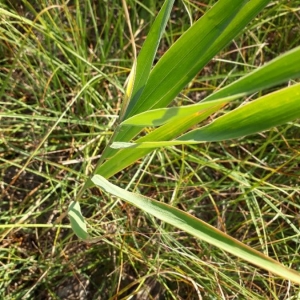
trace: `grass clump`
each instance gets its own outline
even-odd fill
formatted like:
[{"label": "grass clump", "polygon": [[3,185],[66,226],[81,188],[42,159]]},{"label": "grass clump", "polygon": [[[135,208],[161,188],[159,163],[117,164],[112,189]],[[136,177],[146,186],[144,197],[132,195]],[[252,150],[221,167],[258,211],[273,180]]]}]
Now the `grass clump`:
[{"label": "grass clump", "polygon": [[[59,220],[92,170],[113,132],[113,125],[120,109],[124,83],[132,63],[132,53],[123,8],[119,1],[105,1],[105,6],[90,0],[85,2],[46,1],[18,4],[8,1],[1,3],[0,61],[1,143],[1,241],[0,294],[2,299],[67,299],[72,293],[76,299],[144,299],[197,299],[202,297],[209,299],[297,299],[299,287],[245,263],[222,251],[190,236],[94,189],[86,192],[82,209],[96,235],[104,236],[96,244],[84,244],[74,237],[67,219]],[[236,141],[173,147],[154,151],[138,163],[115,175],[112,180],[120,186],[169,203],[200,218],[245,243],[299,271],[299,150],[299,124],[295,122]],[[210,63],[204,69],[177,99],[178,103],[195,103],[214,90],[299,44],[298,1],[271,3],[246,29],[242,34]],[[176,3],[158,54],[162,54],[190,24],[187,8],[192,19],[198,18],[212,5],[213,1],[206,1],[205,6],[200,7],[192,3]],[[130,16],[138,47],[142,45],[157,9],[162,5],[162,1],[129,2]]]}]

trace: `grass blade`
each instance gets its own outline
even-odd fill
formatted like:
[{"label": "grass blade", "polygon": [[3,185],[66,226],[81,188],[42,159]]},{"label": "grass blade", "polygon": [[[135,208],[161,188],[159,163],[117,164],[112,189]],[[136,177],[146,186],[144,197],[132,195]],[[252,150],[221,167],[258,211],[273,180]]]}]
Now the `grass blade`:
[{"label": "grass blade", "polygon": [[[172,7],[174,3],[174,0],[167,0],[162,7],[155,20],[151,27],[146,39],[138,56],[137,60],[134,61],[133,66],[131,72],[129,76],[129,82],[126,91],[119,118],[122,121],[131,111],[136,104],[145,87],[146,83],[148,80],[150,72],[156,53],[157,49],[163,33],[165,29]],[[103,160],[112,155],[114,151],[112,148],[106,148],[103,154],[101,159],[96,167],[96,171],[98,167],[99,167]],[[114,132],[117,139],[125,132],[121,131],[119,132]]]},{"label": "grass blade", "polygon": [[245,76],[235,81],[229,85],[219,90],[205,98],[203,101],[209,101],[232,95],[239,93],[244,93],[248,94],[263,90],[277,85],[288,81],[289,80],[300,77],[299,59],[300,55],[300,47],[296,47],[296,48],[281,55],[259,68]]},{"label": "grass blade", "polygon": [[160,41],[170,15],[170,13],[174,3],[174,0],[167,0],[162,7],[155,20],[149,32],[140,52],[138,56],[137,63],[136,75],[131,98],[128,107],[126,111],[125,118],[127,117],[135,106],[141,95],[144,89],[150,73],[157,50]]},{"label": "grass blade", "polygon": [[186,84],[188,84],[213,56],[217,54],[232,38],[225,35],[224,41],[219,40],[216,44],[216,40],[225,33],[228,26],[248,1],[235,0],[231,1],[229,6],[227,0],[220,0],[201,18],[180,37],[161,58],[153,69],[140,100],[131,111],[128,117],[147,110],[167,106],[173,100]]},{"label": "grass blade", "polygon": [[[190,116],[183,117],[180,122],[176,121],[176,126],[168,123],[158,128],[152,132],[145,136],[140,138],[135,142],[142,143],[148,141],[160,141],[169,140],[187,130],[195,123],[195,119],[197,124],[211,115],[211,114],[220,109],[223,104],[219,106],[215,106],[211,108],[199,115],[197,113]],[[123,149],[118,153],[110,159],[103,163],[99,169],[101,171],[101,175],[108,178],[113,175],[118,171],[123,169],[147,154],[153,150],[150,148],[144,148],[142,149]]]},{"label": "grass blade", "polygon": [[[300,77],[300,70],[298,66],[298,63],[300,55],[300,47],[299,47],[287,52],[268,63],[229,85],[210,95],[198,104],[176,108],[167,108],[148,111],[134,116],[126,120],[122,123],[123,125],[146,126],[158,126],[171,121],[173,118],[180,117],[196,112],[199,106],[199,111],[210,107],[204,102],[215,100],[226,103],[239,97],[238,93],[250,94],[276,85],[287,81],[294,78]],[[230,96],[227,100],[222,97]]]},{"label": "grass blade", "polygon": [[121,148],[125,147],[140,148],[148,147],[153,148],[165,146],[184,144],[194,144],[202,142],[212,142],[238,138],[265,130],[285,123],[300,118],[300,84],[296,84],[296,85],[280,90],[262,97],[254,101],[220,117],[208,125],[185,134],[177,139],[172,141],[168,141],[133,143],[119,143],[115,142],[111,147]]},{"label": "grass blade", "polygon": [[[269,0],[259,0],[245,1],[233,0],[228,6],[228,1],[224,0],[220,0],[200,19],[175,42],[172,46],[158,62],[151,72],[146,86],[140,96],[138,102],[134,101],[135,105],[126,116],[126,118],[151,109],[166,107],[189,81],[222,49],[240,32],[244,29],[247,24],[271,1]],[[140,129],[133,127],[131,128],[123,128],[116,136],[115,140],[125,142],[130,141],[133,137],[139,133]],[[111,148],[106,154],[105,158],[110,158],[118,152]],[[173,64],[176,59],[181,62],[181,56],[186,57],[186,62],[179,64]],[[98,164],[94,173],[103,175]],[[188,49],[188,56],[186,49]]]},{"label": "grass blade", "polygon": [[72,201],[69,206],[68,209],[68,215],[70,219],[71,225],[72,228],[74,232],[80,239],[87,240],[88,238],[88,236],[86,224],[83,216],[82,215],[80,205],[78,201]]},{"label": "grass blade", "polygon": [[227,103],[241,97],[245,94],[239,94],[233,96],[220,99],[208,102],[203,102],[196,104],[185,106],[168,108],[164,108],[148,111],[134,116],[124,121],[121,125],[125,125],[140,126],[144,127],[149,126],[159,126],[171,122],[175,122],[181,119],[186,116],[197,113],[200,114],[209,109],[217,106],[218,107],[223,106]]},{"label": "grass blade", "polygon": [[220,117],[210,124],[204,127],[192,131],[177,139],[180,141],[184,141],[192,139],[196,141],[200,140],[211,141],[219,141],[237,138],[263,131],[268,129],[294,120],[300,117],[300,84],[297,84],[264,96]]},{"label": "grass blade", "polygon": [[117,186],[112,184],[103,177],[99,175],[95,175],[92,179],[95,185],[109,193],[124,200],[161,220],[181,229],[190,234],[224,250],[253,264],[286,279],[294,282],[300,284],[300,274],[292,270],[285,267],[276,261],[268,257],[246,245],[231,237],[210,225],[196,218],[191,215],[169,205],[122,189]]}]

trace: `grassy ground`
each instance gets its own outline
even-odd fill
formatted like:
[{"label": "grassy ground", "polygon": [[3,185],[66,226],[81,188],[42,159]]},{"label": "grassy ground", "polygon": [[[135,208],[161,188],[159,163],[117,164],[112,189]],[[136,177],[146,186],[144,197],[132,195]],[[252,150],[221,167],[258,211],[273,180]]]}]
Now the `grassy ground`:
[{"label": "grassy ground", "polygon": [[[24,2],[8,0],[0,3],[0,162],[1,190],[0,299],[286,299],[300,299],[300,288],[264,272],[176,229],[146,215],[120,201],[103,197],[96,188],[90,191],[83,206],[84,212],[96,235],[102,235],[104,239],[95,244],[80,243],[70,230],[68,219],[64,219],[53,228],[51,224],[64,212],[86,178],[91,172],[111,134],[111,127],[118,114],[122,97],[124,83],[132,63],[131,46],[121,1],[55,1],[47,0]],[[300,167],[299,148],[300,136],[299,123],[295,122],[237,141],[186,147],[173,147],[156,151],[110,180],[121,186],[127,186],[149,196],[176,205],[300,272],[299,248],[300,202],[299,174]],[[189,103],[194,102],[215,89],[300,43],[300,1],[283,0],[271,3],[232,44],[210,63],[182,94]],[[187,8],[192,19],[198,19],[214,1],[184,3],[177,1],[159,52],[160,56],[169,46],[190,24]],[[140,1],[130,0],[128,3],[137,45],[142,45],[149,26],[162,2],[157,0]]]}]

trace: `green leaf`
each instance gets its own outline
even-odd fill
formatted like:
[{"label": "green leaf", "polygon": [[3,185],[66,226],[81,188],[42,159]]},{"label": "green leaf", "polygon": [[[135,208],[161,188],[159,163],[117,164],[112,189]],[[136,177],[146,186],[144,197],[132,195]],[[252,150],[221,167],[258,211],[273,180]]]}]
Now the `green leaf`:
[{"label": "green leaf", "polygon": [[[274,84],[286,81],[297,76],[297,70],[295,70],[298,65],[297,58],[299,51],[299,47],[289,53],[283,55],[287,57],[285,63],[280,63],[272,68],[263,76],[258,73],[256,74],[257,78],[251,81],[250,78],[247,84],[240,82],[235,86],[232,84],[229,90],[226,91],[223,89],[209,96],[205,100],[213,100],[245,91],[248,87],[254,89],[256,84],[258,89],[264,88],[264,84],[268,84],[266,77],[270,74],[277,77]],[[229,25],[225,31],[211,45],[217,52],[223,48],[238,32],[242,31],[249,21],[257,15],[270,1],[253,0],[248,2]],[[108,178],[136,161],[153,150],[145,148],[143,149],[126,149],[116,150],[112,149],[106,157],[108,159],[102,164],[97,166],[94,173],[103,175]],[[171,124],[166,124],[152,132],[146,136],[136,141],[138,142],[172,140],[196,124],[204,119],[196,115],[183,118],[182,122],[178,122]],[[135,127],[128,128],[122,127],[115,140],[122,142],[128,142],[141,130]],[[211,57],[206,56],[204,57],[195,56],[194,60],[204,59],[203,63],[206,64],[215,54],[209,51]],[[153,69],[160,68],[159,63]],[[207,48],[209,45],[199,45]],[[161,68],[160,71],[163,72],[167,71]],[[151,72],[149,82],[151,77],[154,73]],[[285,64],[288,63],[287,68],[285,68]],[[239,89],[239,87],[244,87],[244,89]],[[201,35],[201,29],[198,34]],[[169,67],[172,68],[171,62]],[[158,86],[161,83],[157,82]],[[93,186],[91,184],[86,186]]]},{"label": "green leaf", "polygon": [[154,141],[138,143],[113,143],[112,147],[141,148],[152,148],[175,145],[186,144],[194,144],[202,142],[208,142],[219,141],[237,138],[262,131],[285,123],[300,118],[300,83],[280,90],[262,97],[232,111],[218,118],[210,124],[198,129],[196,129],[183,135],[177,139],[172,141]]},{"label": "green leaf", "polygon": [[204,112],[213,107],[218,107],[218,109],[223,106],[227,103],[231,101],[241,97],[246,94],[239,94],[233,96],[220,99],[208,102],[203,102],[196,104],[185,106],[168,108],[164,108],[153,110],[148,111],[134,116],[124,121],[121,125],[125,125],[142,126],[142,127],[149,126],[159,126],[169,122],[179,121],[184,117],[195,113],[200,114]]},{"label": "green leaf", "polygon": [[[212,8],[179,38],[163,56],[151,71],[149,78],[143,91],[137,100],[134,100],[130,106],[130,110],[126,116],[126,118],[148,110],[165,107],[173,100],[185,85],[189,83],[191,79],[195,77],[197,73],[245,27],[259,11],[271,1],[269,0],[253,0],[249,1],[233,0],[229,2],[228,0],[219,0]],[[115,140],[128,142],[139,133],[140,129],[136,127],[128,127],[122,129],[116,136]],[[111,149],[104,154],[106,159],[111,157],[116,154],[116,150]],[[100,164],[95,168],[95,173],[100,173]],[[134,107],[131,106],[134,102]]]},{"label": "green leaf", "polygon": [[[300,47],[298,47],[284,54],[261,67],[224,88],[207,97],[204,101],[208,101],[233,94],[242,92],[246,94],[257,91],[266,87],[270,87],[272,83],[277,84],[288,80],[300,76],[300,70],[298,67],[298,58],[300,55]],[[205,119],[205,114],[208,118],[209,113],[205,113],[202,117],[195,114],[181,119],[179,123],[176,121],[170,124],[166,124],[147,135],[136,141],[138,143],[153,141],[157,142],[162,141],[167,141],[176,137],[191,127]],[[149,148],[138,149],[122,149],[119,154],[116,154],[113,160],[105,162],[99,169],[102,175],[110,176],[121,170],[148,153],[153,149]],[[129,146],[129,144],[119,144],[120,148],[126,148],[122,146]],[[163,145],[161,144],[154,145],[152,142],[152,147],[160,147]],[[272,81],[270,81],[265,78],[272,75]],[[216,106],[216,109],[209,112],[213,113],[218,110]],[[134,147],[131,143],[129,147]],[[177,142],[172,142],[173,144],[177,144]],[[114,146],[118,146],[118,144],[114,144]]]},{"label": "green leaf", "polygon": [[[219,0],[216,4],[188,29],[169,49],[161,58],[153,69],[143,92],[133,108],[127,116],[132,116],[147,110],[164,107],[168,105],[178,94],[196,75],[224,46],[230,42],[237,32],[244,28],[239,24],[237,25],[238,29],[235,28],[234,32],[228,32],[227,29],[240,10],[247,9],[246,4],[249,0]],[[260,1],[264,3],[269,1]]]},{"label": "green leaf", "polygon": [[260,67],[248,74],[235,81],[229,85],[219,90],[205,98],[203,101],[209,101],[241,93],[249,94],[269,88],[285,82],[294,78],[299,78],[300,76],[299,60],[300,54],[300,47],[297,47],[283,54],[272,60],[266,64]]},{"label": "green leaf", "polygon": [[[177,117],[182,117],[197,111],[198,107],[200,111],[209,107],[209,106],[206,102],[215,100],[226,103],[244,95],[252,93],[277,85],[290,79],[300,77],[300,69],[298,65],[300,54],[300,47],[299,47],[287,52],[250,73],[227,86],[208,96],[200,103],[188,106],[183,106],[176,108],[166,108],[147,111],[127,119],[122,123],[123,125],[146,126],[158,126],[170,121],[171,121]],[[219,102],[213,102],[217,104]]]},{"label": "green leaf", "polygon": [[133,88],[136,76],[136,61],[134,61],[132,68],[128,77],[128,82],[123,99],[122,104],[122,106],[119,113],[119,121],[123,119],[127,110],[129,103],[130,100],[133,92]]},{"label": "green leaf", "polygon": [[[158,128],[152,132],[145,136],[140,138],[136,142],[140,143],[145,142],[150,140],[157,141],[169,140],[190,128],[194,123],[196,119],[197,123],[202,121],[208,117],[218,109],[218,107],[213,107],[204,112],[200,115],[196,113],[192,115],[184,117],[179,122],[177,121],[171,124],[168,123]],[[123,149],[118,153],[110,159],[103,164],[99,169],[101,171],[101,175],[109,177],[115,174],[116,170],[121,170],[145,155],[149,153],[153,149],[147,148],[142,149]]]},{"label": "green leaf", "polygon": [[99,175],[95,175],[92,179],[95,185],[99,186],[100,188],[113,195],[120,198],[150,214],[155,217],[176,227],[219,248],[228,252],[272,273],[296,283],[300,284],[300,274],[292,270],[285,267],[281,264],[259,252],[231,237],[210,225],[196,218],[189,214],[169,205],[122,189],[112,184],[103,177]]},{"label": "green leaf", "polygon": [[[153,63],[159,43],[164,32],[171,10],[175,0],[166,0],[163,5],[150,29],[145,41],[139,53],[138,57],[136,61],[134,61],[130,76],[130,79],[134,79],[133,80],[131,89],[131,84],[128,85],[126,93],[124,100],[127,103],[122,103],[122,108],[120,114],[120,120],[122,120],[128,116],[128,115],[136,105],[143,91],[148,80]],[[114,151],[112,148],[106,148],[104,152],[102,153],[103,159],[113,155]],[[121,138],[124,132],[125,131],[121,131],[116,134],[116,136]],[[133,136],[137,133],[130,132]],[[96,170],[100,166],[96,165]]]},{"label": "green leaf", "polygon": [[138,55],[136,72],[132,95],[125,115],[125,119],[135,106],[141,95],[144,89],[150,73],[157,50],[159,44],[162,36],[165,30],[166,25],[169,18],[172,7],[174,3],[174,0],[167,0],[162,7],[151,27],[146,39]]},{"label": "green leaf", "polygon": [[71,225],[72,228],[74,232],[79,238],[83,240],[87,240],[89,236],[87,232],[87,229],[85,221],[82,215],[80,205],[78,201],[72,201],[69,206],[68,209],[68,215],[70,219]]},{"label": "green leaf", "polygon": [[204,127],[192,131],[184,135],[177,139],[179,141],[185,141],[189,140],[200,141],[219,141],[237,138],[263,131],[273,127],[278,126],[293,120],[300,118],[300,84],[296,84],[294,85],[269,94],[238,108],[220,117],[210,124]]}]

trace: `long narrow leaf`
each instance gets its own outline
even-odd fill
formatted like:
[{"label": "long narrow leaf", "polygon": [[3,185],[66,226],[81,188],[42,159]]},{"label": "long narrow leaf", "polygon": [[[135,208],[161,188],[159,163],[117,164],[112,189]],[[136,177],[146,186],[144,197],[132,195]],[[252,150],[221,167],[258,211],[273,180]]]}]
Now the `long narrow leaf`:
[{"label": "long narrow leaf", "polygon": [[281,125],[294,120],[300,117],[300,84],[297,84],[264,96],[220,117],[210,124],[202,128],[194,130],[177,139],[180,141],[193,140],[219,141],[237,138],[263,131],[273,127]]},{"label": "long narrow leaf", "polygon": [[[265,88],[264,83],[268,83],[265,78],[271,74],[275,84],[281,83],[295,77],[299,77],[298,58],[300,55],[300,47],[298,47],[293,50],[286,53],[255,71],[230,85],[229,89],[226,87],[206,98],[207,101],[231,94],[241,92],[245,93],[257,91],[261,88]],[[142,138],[136,141],[138,143],[150,141],[166,141],[175,138],[183,132],[187,130],[192,126],[203,120],[204,119],[196,115],[192,115],[189,117],[184,118],[179,122],[175,122],[164,125]],[[144,148],[145,149],[140,149],[135,152],[134,149],[124,149],[114,156],[112,161],[105,162],[102,166],[97,169],[97,172],[105,176],[111,176],[124,168],[148,153],[153,150]],[[163,138],[163,134],[165,131],[165,138]],[[289,70],[288,74],[285,70]],[[212,114],[215,111],[211,111]]]},{"label": "long narrow leaf", "polygon": [[[158,126],[171,121],[178,116],[179,117],[194,113],[199,106],[199,110],[209,107],[207,101],[223,101],[225,103],[236,99],[240,95],[233,96],[240,93],[248,94],[256,92],[276,85],[294,78],[300,77],[299,59],[300,55],[300,47],[296,48],[287,52],[282,55],[227,86],[221,89],[207,97],[200,103],[188,106],[173,108],[166,108],[147,111],[125,120],[122,124],[124,125],[147,126]],[[224,97],[228,97],[228,101],[225,101]]]},{"label": "long narrow leaf", "polygon": [[136,144],[132,143],[114,143],[112,147],[153,148],[165,146],[184,144],[193,144],[201,142],[214,141],[219,141],[237,138],[262,131],[285,123],[300,118],[300,84],[296,84],[292,86],[264,96],[218,118],[210,124],[198,129],[192,131],[184,135],[173,141],[149,142],[140,143]]},{"label": "long narrow leaf", "polygon": [[[157,49],[168,20],[174,0],[166,0],[155,20],[140,51],[140,52],[136,61],[134,61],[132,69],[129,77],[129,81],[124,99],[126,103],[122,103],[122,106],[119,117],[121,121],[130,113],[132,109],[135,105],[144,89],[145,85],[148,80],[150,72],[156,53]],[[96,167],[96,171],[103,160],[112,155],[114,151],[112,148],[106,148],[102,155],[102,159],[101,159]],[[116,132],[116,136],[119,137],[124,133],[124,131]],[[89,181],[85,186],[90,186],[90,179]],[[133,136],[138,132],[134,133],[131,133]]]},{"label": "long narrow leaf", "polygon": [[142,126],[142,127],[151,126],[159,126],[169,122],[173,122],[177,120],[179,121],[184,117],[196,113],[200,114],[205,111],[211,108],[218,106],[218,107],[222,106],[231,101],[244,96],[244,94],[240,94],[220,99],[208,102],[204,102],[186,106],[175,107],[169,108],[163,108],[149,111],[139,114],[128,119],[124,121],[121,125]]},{"label": "long narrow leaf", "polygon": [[205,98],[202,102],[218,99],[222,97],[225,97],[240,93],[244,93],[248,94],[272,87],[292,79],[300,77],[300,69],[299,65],[300,51],[300,47],[297,47],[283,54],[259,68],[255,70],[247,75],[235,81],[229,85],[219,90]]},{"label": "long narrow leaf", "polygon": [[[158,108],[167,106],[178,94],[195,76],[207,63],[210,59],[220,51],[225,45],[231,41],[226,34],[226,41],[222,43],[220,39],[222,35],[241,9],[246,9],[245,5],[249,0],[232,0],[229,2],[226,0],[219,0],[209,11],[189,28],[170,48],[162,57],[158,62],[152,71],[146,86],[139,100],[131,111],[128,117],[147,110],[150,108]],[[218,44],[215,40],[219,40]]]},{"label": "long narrow leaf", "polygon": [[112,184],[103,177],[99,175],[95,175],[92,179],[93,183],[102,189],[111,194],[124,200],[161,220],[166,222],[182,230],[215,246],[228,252],[272,273],[296,283],[300,284],[300,274],[292,270],[285,267],[281,264],[259,252],[231,237],[210,225],[196,218],[189,214],[167,204],[136,194],[124,190]]},{"label": "long narrow leaf", "polygon": [[125,118],[129,114],[135,106],[139,98],[143,91],[149,76],[157,50],[160,41],[170,15],[171,10],[175,0],[167,0],[162,7],[150,29],[150,30],[138,56],[135,80],[132,93],[132,97],[126,111]]},{"label": "long narrow leaf", "polygon": [[[170,124],[168,123],[158,128],[152,132],[136,141],[138,143],[142,143],[148,141],[160,141],[169,140],[190,128],[194,123],[197,119],[197,123],[202,121],[209,117],[213,113],[221,108],[223,104],[219,105],[221,106],[216,106],[205,111],[200,114],[196,113],[192,115],[182,118],[179,123],[177,120],[175,124]],[[99,169],[101,171],[101,175],[105,176],[108,178],[115,174],[116,170],[121,170],[128,166],[142,157],[149,153],[153,149],[147,148],[142,149],[123,149],[118,153],[110,159],[105,162]],[[89,183],[89,187],[93,185],[92,183]]]},{"label": "long narrow leaf", "polygon": [[[134,108],[125,117],[129,117],[147,110],[157,108],[166,107],[189,81],[221,50],[240,32],[244,29],[247,24],[271,1],[269,0],[255,0],[247,1],[235,0],[231,1],[229,5],[227,0],[219,0],[209,11],[190,28],[172,46],[164,55],[155,66],[151,72],[145,88]],[[133,137],[139,133],[140,129],[135,127],[130,128],[128,127],[122,129],[116,136],[115,140],[129,142]],[[105,158],[109,158],[116,154],[117,150],[111,149],[106,153]],[[183,64],[177,64],[182,58],[179,54],[187,58],[187,62]],[[100,173],[100,164],[95,171],[96,174]]]}]

